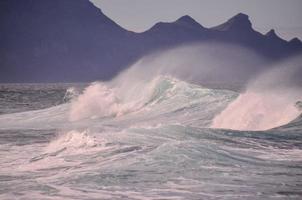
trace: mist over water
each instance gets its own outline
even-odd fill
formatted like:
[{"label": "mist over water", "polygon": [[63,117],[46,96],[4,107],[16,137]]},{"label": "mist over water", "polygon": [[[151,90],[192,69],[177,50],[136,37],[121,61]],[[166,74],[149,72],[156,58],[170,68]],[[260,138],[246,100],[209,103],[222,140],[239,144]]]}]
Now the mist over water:
[{"label": "mist over water", "polygon": [[246,93],[240,94],[238,98],[233,102],[224,110],[220,114],[216,116],[211,127],[214,128],[221,128],[239,130],[265,130],[277,127],[288,123],[297,118],[301,113],[295,105],[295,101],[296,102],[302,98],[296,98],[296,95],[292,96],[289,94],[282,92],[259,92],[247,91]]},{"label": "mist over water", "polygon": [[266,130],[287,124],[297,118],[301,113],[296,104],[298,102],[302,100],[302,94],[300,78],[297,79],[296,74],[300,74],[302,68],[301,63],[301,57],[297,57],[275,65],[269,69],[263,72],[247,84],[245,91],[225,109],[218,115],[214,118],[212,126],[214,128],[222,128],[240,130]]},{"label": "mist over water", "polygon": [[82,95],[72,102],[70,117],[71,121],[83,118],[92,117],[120,116],[126,113],[140,110],[150,99],[159,79],[163,77],[176,77],[181,80],[206,86],[212,86],[220,88],[232,88],[241,90],[241,94],[220,113],[213,119],[212,128],[222,128],[240,130],[264,130],[280,126],[288,123],[298,117],[300,113],[295,104],[301,100],[301,83],[300,78],[295,75],[301,73],[301,55],[279,63],[271,63],[251,51],[235,46],[216,44],[217,45],[202,44],[198,45],[185,46],[163,52],[159,52],[142,58],[127,70],[123,72],[113,80],[107,83],[94,83],[85,89]]},{"label": "mist over water", "polygon": [[[294,103],[301,100],[300,80],[297,76],[300,66],[299,56],[283,63],[271,63],[248,50],[233,46],[219,44],[213,45],[202,44],[187,46],[160,52],[144,57],[114,79],[107,82],[95,82],[88,85],[77,85],[57,87],[46,85],[39,90],[27,92],[18,86],[9,86],[2,93],[9,99],[13,99],[0,117],[0,198],[7,199],[21,198],[26,199],[230,199],[299,199],[302,195],[301,191],[302,137],[301,133],[302,123]],[[33,105],[24,104],[25,108],[20,108],[20,99],[26,99],[29,95],[34,102],[44,104],[31,109]],[[47,95],[56,94],[51,102],[41,99],[41,90]],[[286,124],[290,126],[271,129]],[[249,132],[244,130],[266,130]],[[290,123],[294,118],[296,123]]]},{"label": "mist over water", "polygon": [[[70,121],[77,121],[83,119],[91,118],[110,117],[108,116],[116,117],[139,110],[149,103],[155,95],[161,95],[156,93],[170,86],[160,86],[161,88],[157,88],[164,79],[179,81],[180,80],[207,86],[212,85],[219,87],[225,86],[226,88],[243,84],[246,80],[256,75],[257,71],[255,66],[253,74],[248,66],[252,65],[259,67],[260,63],[265,63],[265,60],[249,50],[235,46],[224,44],[200,44],[194,45],[184,46],[165,51],[161,51],[144,57],[131,66],[125,71],[119,74],[116,78],[109,82],[104,83],[100,82],[93,83],[89,86],[78,96],[71,101],[71,106],[69,116]],[[234,79],[234,77],[241,77],[241,79]]]},{"label": "mist over water", "polygon": [[227,44],[216,43],[203,43],[191,45],[187,45],[164,51],[159,51],[150,55],[145,56],[117,76],[113,82],[121,85],[126,83],[125,88],[128,84],[135,83],[146,80],[151,80],[155,77],[161,75],[168,75],[177,78],[181,80],[206,86],[213,86],[229,88],[233,87],[237,89],[245,85],[247,81],[254,77],[264,70],[269,61],[251,50],[238,46]]}]

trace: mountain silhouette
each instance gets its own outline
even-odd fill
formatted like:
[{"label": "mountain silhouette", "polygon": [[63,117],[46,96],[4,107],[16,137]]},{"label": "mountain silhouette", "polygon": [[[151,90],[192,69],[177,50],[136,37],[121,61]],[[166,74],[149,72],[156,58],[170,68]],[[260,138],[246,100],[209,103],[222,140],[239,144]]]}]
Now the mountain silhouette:
[{"label": "mountain silhouette", "polygon": [[0,78],[1,82],[28,82],[79,81],[83,81],[97,79],[105,79],[114,75],[123,65],[131,60],[132,55],[127,43],[131,41],[128,35],[132,33],[125,30],[103,14],[100,9],[96,8],[92,3],[86,0],[28,0],[24,1],[16,0],[5,0],[0,2],[0,26],[1,30],[0,41],[2,47],[0,51],[1,55],[0,63],[1,67],[1,73]]},{"label": "mountain silhouette", "polygon": [[226,22],[222,24],[212,28],[210,29],[215,30],[222,31],[245,32],[251,32],[255,31],[252,28],[252,24],[249,19],[249,16],[245,14],[241,13],[239,13],[230,19]]},{"label": "mountain silhouette", "polygon": [[302,51],[302,43],[297,37],[288,42],[279,37],[273,29],[264,35],[254,30],[248,16],[241,13],[236,15],[223,24],[210,28],[205,28],[188,15],[181,17],[172,23],[159,22],[143,33],[135,33],[124,29],[102,13],[102,11],[87,0],[29,0],[25,1],[15,0],[1,0],[0,5],[0,41],[1,45],[0,52],[0,82],[77,82],[99,80],[109,80],[132,63],[142,56],[158,50],[170,48],[188,43],[213,41],[234,44],[246,47],[272,60],[283,59],[296,54]]}]

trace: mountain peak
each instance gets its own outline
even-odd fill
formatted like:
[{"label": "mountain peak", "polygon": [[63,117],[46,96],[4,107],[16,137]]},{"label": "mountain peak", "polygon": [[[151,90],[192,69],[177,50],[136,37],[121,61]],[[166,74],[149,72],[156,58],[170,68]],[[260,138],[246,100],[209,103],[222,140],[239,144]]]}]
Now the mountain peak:
[{"label": "mountain peak", "polygon": [[175,20],[177,21],[171,22],[160,22],[156,23],[153,27],[150,28],[150,30],[157,30],[163,28],[169,28],[169,29],[173,27],[189,29],[194,29],[196,30],[205,29],[204,27],[197,22],[191,17],[189,15],[185,15]]},{"label": "mountain peak", "polygon": [[232,17],[232,18],[230,19],[235,18],[238,20],[238,19],[242,20],[246,20],[249,21],[249,16],[246,14],[242,13],[238,13],[238,14]]},{"label": "mountain peak", "polygon": [[176,20],[176,22],[184,22],[189,23],[196,22],[192,17],[188,15],[185,15],[181,17]]},{"label": "mountain peak", "polygon": [[236,15],[227,21],[232,28],[245,29],[251,29],[252,25],[251,21],[249,20],[249,16],[245,14],[241,13],[240,13]]},{"label": "mountain peak", "polygon": [[271,40],[279,41],[286,42],[285,40],[279,37],[276,33],[274,29],[272,29],[264,35],[266,36],[266,37]]},{"label": "mountain peak", "polygon": [[189,26],[204,27],[197,22],[190,16],[189,15],[185,15],[181,17],[174,22],[177,24]]},{"label": "mountain peak", "polygon": [[274,38],[278,38],[278,36],[275,31],[276,30],[272,29],[270,31],[266,33],[266,36],[269,37]]},{"label": "mountain peak", "polygon": [[295,44],[300,45],[302,44],[301,40],[300,40],[296,37],[289,41],[291,44]]},{"label": "mountain peak", "polygon": [[252,24],[250,20],[249,21],[249,16],[245,14],[241,13],[239,13],[231,18],[226,22],[222,24],[212,28],[212,29],[221,31],[238,30],[248,31],[252,30]]}]

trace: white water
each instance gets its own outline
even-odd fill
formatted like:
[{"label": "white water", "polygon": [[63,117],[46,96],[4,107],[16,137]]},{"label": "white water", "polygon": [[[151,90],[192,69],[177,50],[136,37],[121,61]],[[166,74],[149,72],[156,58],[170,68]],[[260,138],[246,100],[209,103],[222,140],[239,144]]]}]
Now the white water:
[{"label": "white water", "polygon": [[295,107],[295,103],[298,99],[293,98],[283,93],[271,93],[269,92],[263,93],[248,91],[246,93],[240,94],[238,98],[232,102],[229,106],[218,115],[217,115],[213,121],[212,128],[224,128],[238,130],[265,130],[277,127],[286,124],[295,119],[300,115],[300,111]]},{"label": "white water", "polygon": [[109,116],[117,116],[121,115],[129,109],[123,105],[115,94],[113,90],[109,88],[104,84],[100,83],[94,83],[89,86],[84,90],[82,94],[72,101],[71,105],[70,116],[70,121],[75,121],[89,117],[90,118]]},{"label": "white water", "polygon": [[[298,90],[287,86],[274,88],[271,79],[261,86],[251,84],[243,94],[227,90],[210,89],[198,84],[193,84],[181,78],[182,72],[177,78],[157,71],[149,74],[150,69],[142,76],[145,69],[137,65],[110,82],[94,82],[83,90],[75,87],[66,91],[66,103],[44,109],[0,115],[0,199],[216,199],[298,199],[302,196],[300,187],[302,178],[301,134],[302,122],[298,119],[287,127],[257,132],[228,130],[210,128],[213,123],[222,128],[257,130],[269,129],[287,123],[299,114],[293,107],[300,94]],[[29,95],[37,95],[42,90],[28,93],[19,91],[19,97],[25,98]],[[15,87],[6,91],[11,94]],[[52,95],[52,91],[44,94]],[[166,59],[168,63],[174,60]],[[196,78],[201,74],[195,73]]]},{"label": "white water", "polygon": [[295,104],[302,99],[302,92],[297,84],[297,80],[294,80],[295,74],[300,68],[300,66],[294,64],[300,59],[293,64],[289,61],[275,66],[271,69],[261,74],[250,82],[247,86],[246,91],[239,95],[238,98],[231,103],[219,114],[215,117],[212,124],[211,128],[222,128],[238,130],[266,130],[284,125],[296,119],[301,113]]},{"label": "white water", "polygon": [[56,138],[52,140],[46,148],[46,152],[48,153],[55,152],[59,151],[63,149],[67,149],[72,151],[83,148],[84,149],[93,147],[97,145],[97,143],[88,130],[86,130],[81,132],[73,130],[66,133],[61,134]]},{"label": "white water", "polygon": [[[235,92],[209,89],[166,76],[160,76],[137,86],[137,90],[130,96],[125,95],[121,88],[107,83],[93,83],[69,103],[41,110],[0,115],[0,136],[3,144],[0,144],[1,165],[0,172],[1,183],[0,198],[11,199],[15,197],[27,199],[141,199],[206,199],[210,198],[239,199],[243,196],[253,199],[273,199],[281,190],[290,191],[280,197],[299,197],[299,181],[301,170],[298,166],[302,159],[299,155],[301,149],[295,142],[302,140],[300,133],[277,131],[254,134],[204,128],[210,126],[214,117],[239,95]],[[290,170],[285,166],[292,166]]]}]

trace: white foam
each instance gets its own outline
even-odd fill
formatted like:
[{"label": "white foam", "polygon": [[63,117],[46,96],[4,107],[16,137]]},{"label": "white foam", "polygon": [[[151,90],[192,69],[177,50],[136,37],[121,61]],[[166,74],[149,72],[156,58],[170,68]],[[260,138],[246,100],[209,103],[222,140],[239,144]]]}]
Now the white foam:
[{"label": "white foam", "polygon": [[77,121],[83,119],[89,118],[110,117],[117,117],[122,116],[130,112],[138,111],[151,101],[155,100],[156,98],[160,98],[162,88],[160,88],[162,83],[167,77],[158,76],[149,81],[145,80],[130,81],[123,79],[123,81],[117,80],[113,83],[105,83],[97,82],[93,83],[84,90],[82,94],[72,101],[69,116],[70,121]]},{"label": "white foam", "polygon": [[49,153],[58,151],[64,149],[70,149],[74,150],[75,149],[79,149],[95,147],[97,144],[95,138],[90,135],[88,130],[83,131],[81,132],[73,130],[66,133],[60,135],[55,139],[49,143],[49,144],[46,148],[46,152]]},{"label": "white foam", "polygon": [[288,96],[284,94],[274,93],[266,92],[268,93],[261,93],[257,92],[247,91],[239,96],[238,98],[228,105],[228,107],[215,117],[212,124],[212,128],[223,128],[239,130],[264,130],[269,129],[283,125],[293,120],[298,117],[300,113],[294,104],[295,100]]},{"label": "white foam", "polygon": [[79,95],[79,90],[78,92],[77,88],[73,87],[71,87],[67,89],[65,94],[63,98],[64,101],[67,102],[73,99]]},{"label": "white foam", "polygon": [[115,93],[114,90],[108,87],[102,83],[93,83],[85,89],[83,93],[76,100],[72,101],[70,113],[69,118],[71,121],[75,121],[86,118],[92,118],[110,116],[119,116],[126,112],[131,108],[126,105],[122,104],[122,103]]},{"label": "white foam", "polygon": [[257,77],[248,84],[246,91],[230,104],[219,114],[214,118],[212,125],[213,128],[221,128],[241,130],[265,130],[284,125],[295,119],[300,115],[300,111],[297,109],[296,102],[301,99],[302,95],[299,84],[295,78],[296,72],[300,69],[300,65],[296,65],[294,61],[290,61],[276,65],[273,69],[268,70]]}]

